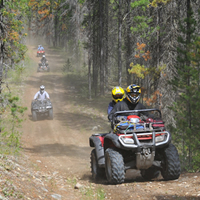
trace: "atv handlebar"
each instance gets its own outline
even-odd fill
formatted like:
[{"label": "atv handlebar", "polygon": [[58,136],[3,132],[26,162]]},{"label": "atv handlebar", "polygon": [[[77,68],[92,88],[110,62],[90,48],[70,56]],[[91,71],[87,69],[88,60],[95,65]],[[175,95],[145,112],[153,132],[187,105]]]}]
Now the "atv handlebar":
[{"label": "atv handlebar", "polygon": [[141,109],[139,110],[130,110],[122,111],[118,111],[114,113],[114,116],[118,114],[131,113],[145,112],[156,111],[158,111],[160,114],[161,116],[161,111],[158,109]]}]

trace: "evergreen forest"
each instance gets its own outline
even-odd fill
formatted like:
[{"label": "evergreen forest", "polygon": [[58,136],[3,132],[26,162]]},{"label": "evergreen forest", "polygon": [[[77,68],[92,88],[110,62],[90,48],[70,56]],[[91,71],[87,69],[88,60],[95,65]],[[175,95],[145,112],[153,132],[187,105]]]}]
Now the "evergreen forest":
[{"label": "evergreen forest", "polygon": [[[18,98],[6,93],[5,87],[9,88],[7,81],[7,72],[12,71],[18,73],[24,70],[26,59],[27,45],[34,38],[40,38],[41,42],[53,47],[63,49],[67,58],[63,71],[70,71],[75,72],[81,68],[86,72],[87,86],[85,90],[87,94],[85,98],[90,99],[110,93],[112,87],[119,85],[124,88],[133,83],[141,86],[142,90],[141,102],[147,107],[160,109],[166,125],[172,136],[173,143],[177,146],[183,171],[196,172],[200,170],[200,0],[0,0],[0,101],[1,107],[0,114],[1,120],[6,116],[5,108],[10,107],[14,122],[19,122],[18,113],[22,113],[27,109],[16,105]],[[35,44],[36,48],[40,44]]]}]

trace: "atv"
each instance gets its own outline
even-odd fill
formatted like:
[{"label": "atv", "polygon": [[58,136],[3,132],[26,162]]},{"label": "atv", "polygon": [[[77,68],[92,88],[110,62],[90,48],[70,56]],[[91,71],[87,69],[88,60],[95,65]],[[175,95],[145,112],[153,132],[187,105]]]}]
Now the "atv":
[{"label": "atv", "polygon": [[50,117],[48,118],[52,120],[53,120],[53,107],[51,101],[48,99],[44,100],[33,100],[31,104],[31,109],[33,121],[37,121],[40,116]]},{"label": "atv", "polygon": [[174,180],[179,178],[180,174],[180,164],[178,152],[175,146],[171,142],[171,134],[167,131],[166,131],[164,123],[162,119],[160,110],[156,109],[145,109],[141,110],[118,111],[114,113],[111,125],[112,129],[110,133],[93,134],[89,139],[90,146],[95,148],[91,151],[91,170],[93,179],[96,180],[105,176],[110,184],[122,184],[125,180],[125,172],[129,169],[135,169],[140,170],[141,176],[146,180],[157,178],[160,173],[165,180]]},{"label": "atv", "polygon": [[38,50],[37,53],[37,57],[43,57],[41,56],[45,55],[45,51],[43,50]]},{"label": "atv", "polygon": [[45,71],[49,72],[50,70],[50,68],[47,62],[46,63],[44,62],[38,64],[37,72],[41,72]]}]

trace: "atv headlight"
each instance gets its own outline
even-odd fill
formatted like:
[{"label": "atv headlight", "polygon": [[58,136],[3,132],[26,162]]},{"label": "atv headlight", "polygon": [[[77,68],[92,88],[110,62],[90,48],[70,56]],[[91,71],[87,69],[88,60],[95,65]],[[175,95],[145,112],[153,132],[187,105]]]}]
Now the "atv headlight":
[{"label": "atv headlight", "polygon": [[131,138],[127,138],[123,137],[122,139],[125,144],[134,144],[134,140]]},{"label": "atv headlight", "polygon": [[159,135],[161,136],[157,136],[155,139],[156,144],[157,142],[161,142],[164,141],[165,137],[165,135]]}]

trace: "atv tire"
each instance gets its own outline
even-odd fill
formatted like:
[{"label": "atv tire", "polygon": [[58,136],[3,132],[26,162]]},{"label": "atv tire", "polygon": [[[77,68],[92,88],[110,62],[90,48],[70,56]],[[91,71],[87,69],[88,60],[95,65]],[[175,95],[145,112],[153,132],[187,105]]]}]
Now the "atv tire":
[{"label": "atv tire", "polygon": [[53,120],[53,109],[50,109],[49,112],[49,119],[52,120]]},{"label": "atv tire", "polygon": [[141,175],[144,179],[149,181],[158,177],[160,173],[160,171],[154,167],[150,167],[150,168],[143,170],[145,169],[141,170]]},{"label": "atv tire", "polygon": [[91,157],[90,155],[91,163],[91,167],[92,177],[94,180],[98,180],[102,178],[103,177],[105,177],[105,170],[104,168],[100,168],[98,165],[98,163],[95,149],[94,148],[91,152]]},{"label": "atv tire", "polygon": [[120,153],[114,150],[115,149],[108,148],[105,152],[105,166],[106,176],[109,183],[114,184],[120,184],[124,182],[125,178],[125,173],[123,157]]},{"label": "atv tire", "polygon": [[36,111],[32,111],[32,115],[33,121],[37,121],[37,115]]},{"label": "atv tire", "polygon": [[169,144],[169,146],[168,147],[164,149],[163,156],[163,160],[161,162],[162,170],[161,168],[161,173],[164,179],[167,180],[174,180],[179,178],[181,169],[180,168],[180,162],[178,152],[176,148],[173,144]]}]

